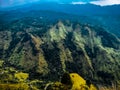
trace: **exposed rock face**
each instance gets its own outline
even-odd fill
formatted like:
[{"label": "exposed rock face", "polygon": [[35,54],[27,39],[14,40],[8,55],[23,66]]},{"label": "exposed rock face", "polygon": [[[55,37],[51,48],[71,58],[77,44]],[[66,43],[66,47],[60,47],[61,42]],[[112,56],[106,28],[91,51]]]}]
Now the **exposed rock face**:
[{"label": "exposed rock face", "polygon": [[105,83],[113,81],[119,81],[120,79],[120,75],[119,71],[120,65],[120,39],[113,35],[105,31],[101,28],[97,27],[93,27],[89,25],[85,25],[77,23],[71,23],[59,21],[59,22],[53,25],[42,25],[39,27],[34,26],[24,23],[17,21],[17,23],[10,26],[13,26],[11,27],[7,30],[0,31],[0,58],[5,60],[6,64],[11,66],[11,65],[17,68],[30,73],[30,77],[35,78],[49,79],[54,80],[59,78],[62,73],[67,71],[70,72],[74,72],[78,73],[83,77],[91,80],[97,82],[97,81],[101,82],[105,82]]}]

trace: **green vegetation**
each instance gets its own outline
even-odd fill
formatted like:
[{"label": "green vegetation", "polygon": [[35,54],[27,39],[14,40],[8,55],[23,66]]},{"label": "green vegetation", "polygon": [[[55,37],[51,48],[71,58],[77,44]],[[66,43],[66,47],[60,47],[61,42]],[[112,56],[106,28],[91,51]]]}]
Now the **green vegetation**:
[{"label": "green vegetation", "polygon": [[89,85],[89,87],[86,83],[86,80],[85,80],[80,76],[76,73],[72,73],[68,74],[70,73],[65,73],[62,78],[62,81],[60,82],[48,83],[45,88],[47,89],[45,90],[97,90],[97,88],[92,84]]},{"label": "green vegetation", "polygon": [[[29,90],[30,89],[28,85],[23,83],[19,84],[0,84],[0,90]],[[34,90],[35,90],[35,89],[34,88]]]},{"label": "green vegetation", "polygon": [[20,73],[15,73],[14,77],[16,77],[14,78],[18,80],[18,82],[22,82],[26,81],[29,76],[27,73],[18,72]]},{"label": "green vegetation", "polygon": [[[119,87],[120,77],[120,39],[114,35],[111,34],[106,31],[102,28],[101,27],[91,26],[87,24],[83,24],[76,22],[64,21],[60,21],[57,23],[49,22],[35,18],[24,18],[20,20],[19,20],[10,23],[10,26],[8,26],[8,30],[2,31],[0,31],[0,58],[5,60],[0,60],[0,81],[1,85],[8,84],[12,87],[11,83],[19,87],[18,83],[19,85],[24,84],[30,88],[42,89],[48,85],[50,89],[52,87],[57,87],[62,89],[65,88],[80,89],[81,87],[84,88],[94,88],[94,84],[101,85],[109,87],[110,86],[114,83],[116,83],[116,87]],[[62,83],[63,82],[58,82],[60,77],[64,72],[73,72],[81,74],[81,76],[85,79],[82,79],[79,75],[75,74],[73,74],[74,78],[73,79],[71,73],[70,76],[70,82],[67,86]],[[87,83],[86,80],[89,80],[94,83],[86,86]]]},{"label": "green vegetation", "polygon": [[3,66],[4,61],[2,60],[0,60],[0,68],[4,67]]}]

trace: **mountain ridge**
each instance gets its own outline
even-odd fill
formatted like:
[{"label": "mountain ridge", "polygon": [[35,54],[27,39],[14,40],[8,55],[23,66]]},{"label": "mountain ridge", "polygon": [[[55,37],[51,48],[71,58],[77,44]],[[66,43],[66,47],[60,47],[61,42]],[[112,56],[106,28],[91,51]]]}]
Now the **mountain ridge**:
[{"label": "mountain ridge", "polygon": [[[17,10],[24,10],[22,9],[27,10],[45,10],[56,11],[63,12],[68,14],[83,15],[87,14],[90,15],[106,14],[109,15],[107,14],[115,15],[119,14],[120,16],[120,13],[116,11],[119,11],[120,7],[120,5],[116,5],[102,6],[91,4],[89,3],[81,5],[77,4],[73,5],[75,4],[67,4],[51,3],[36,3],[32,4],[24,4],[26,5],[17,6],[9,8],[6,8],[0,9],[4,11],[7,10],[7,11],[19,9]],[[92,12],[95,10],[97,12]]]},{"label": "mountain ridge", "polygon": [[[5,11],[4,10],[0,12],[0,24],[9,23],[11,21],[19,20],[20,19],[33,17],[38,18],[39,16],[42,20],[43,17],[45,19],[46,17],[46,20],[51,22],[56,21],[60,19],[62,19],[66,20],[66,19],[74,21],[78,21],[82,23],[87,23],[93,25],[100,26],[104,28],[108,31],[113,33],[118,36],[120,36],[119,30],[120,26],[119,18],[120,16],[119,12],[118,12],[120,8],[119,5],[110,6],[102,7],[97,6],[93,5],[72,5],[64,4],[66,5],[57,4],[53,4],[53,5],[48,3],[47,5],[41,4],[35,4],[27,6],[21,6],[18,8],[16,9],[15,7],[13,10],[9,10]],[[95,11],[97,12],[94,12]]]},{"label": "mountain ridge", "polygon": [[[42,27],[36,28],[33,26],[30,27],[25,29],[25,31],[19,31],[15,32],[7,31],[1,31],[1,39],[2,41],[0,45],[1,45],[0,53],[0,58],[4,60],[4,58],[8,66],[13,66],[20,70],[22,70],[29,73],[31,78],[40,78],[45,79],[56,80],[66,71],[79,73],[79,74],[85,78],[90,79],[93,81],[98,82],[102,82],[106,83],[110,80],[111,81],[115,80],[119,81],[119,72],[116,71],[119,70],[120,48],[120,39],[117,37],[107,32],[103,29],[99,27],[93,27],[89,25],[83,25],[79,23],[74,24],[67,21],[63,23],[63,21],[59,21],[58,23],[48,28],[47,28],[45,32],[43,32],[40,28],[44,29],[43,25]],[[112,67],[110,66],[112,63]],[[117,73],[112,73],[115,72]]]}]

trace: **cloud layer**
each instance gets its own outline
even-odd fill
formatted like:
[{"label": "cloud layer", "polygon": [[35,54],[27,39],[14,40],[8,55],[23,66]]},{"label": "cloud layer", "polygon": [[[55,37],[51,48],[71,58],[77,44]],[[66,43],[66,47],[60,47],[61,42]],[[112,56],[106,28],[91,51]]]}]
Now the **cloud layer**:
[{"label": "cloud layer", "polygon": [[69,3],[74,4],[83,4],[90,3],[103,6],[106,5],[120,4],[120,0],[0,0],[0,7],[4,7],[16,5],[28,3],[37,2],[37,1],[42,2],[55,2],[62,3],[66,3],[71,4]]},{"label": "cloud layer", "polygon": [[84,2],[86,1],[85,0],[74,2],[73,0],[72,4],[80,4],[91,3],[92,4],[104,6],[109,5],[120,4],[120,0],[94,0],[90,1],[90,0],[88,2]]},{"label": "cloud layer", "polygon": [[101,0],[97,1],[94,1],[90,2],[90,3],[103,6],[107,5],[120,4],[120,0]]}]

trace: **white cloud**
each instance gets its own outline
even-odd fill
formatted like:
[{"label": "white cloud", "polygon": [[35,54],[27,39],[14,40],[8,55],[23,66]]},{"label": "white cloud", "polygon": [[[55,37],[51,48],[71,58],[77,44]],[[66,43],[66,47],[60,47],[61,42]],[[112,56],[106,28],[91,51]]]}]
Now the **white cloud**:
[{"label": "white cloud", "polygon": [[86,4],[86,2],[73,2],[70,4]]},{"label": "white cloud", "polygon": [[90,3],[103,6],[116,4],[120,4],[120,0],[100,0],[98,1],[91,1]]}]

